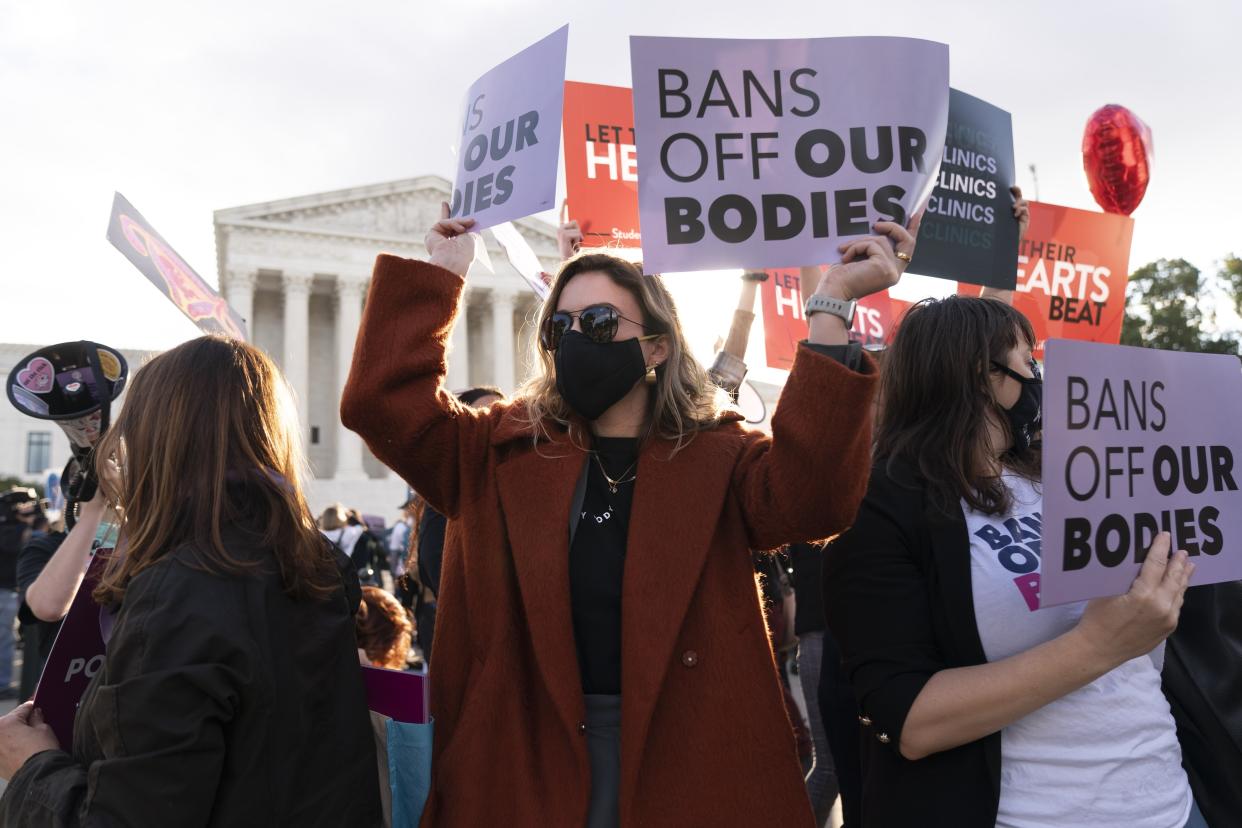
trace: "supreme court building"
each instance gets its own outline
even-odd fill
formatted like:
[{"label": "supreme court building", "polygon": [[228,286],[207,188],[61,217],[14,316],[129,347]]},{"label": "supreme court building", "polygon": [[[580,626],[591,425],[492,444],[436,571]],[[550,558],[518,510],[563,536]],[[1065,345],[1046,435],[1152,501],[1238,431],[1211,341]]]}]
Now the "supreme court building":
[{"label": "supreme court building", "polygon": [[[358,436],[340,425],[339,402],[353,352],[374,259],[382,251],[410,258],[425,258],[424,233],[439,218],[440,204],[450,198],[451,182],[437,176],[423,177],[218,210],[214,215],[219,281],[223,295],[247,322],[250,341],[265,350],[281,366],[294,390],[313,473],[306,495],[315,513],[334,501],[391,520],[405,496],[405,484],[371,455]],[[482,234],[493,271],[477,261],[466,276],[465,305],[451,336],[447,385],[451,391],[482,384],[496,385],[509,394],[528,375],[538,301],[489,233]],[[550,273],[559,265],[554,227],[536,218],[513,222]]]}]

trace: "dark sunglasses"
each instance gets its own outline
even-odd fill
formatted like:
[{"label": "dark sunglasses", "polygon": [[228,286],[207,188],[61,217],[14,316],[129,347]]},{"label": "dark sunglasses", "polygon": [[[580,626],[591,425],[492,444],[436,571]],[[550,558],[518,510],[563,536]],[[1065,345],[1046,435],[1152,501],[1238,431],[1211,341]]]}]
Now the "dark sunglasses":
[{"label": "dark sunglasses", "polygon": [[1032,357],[1027,364],[1032,373],[1031,377],[1024,376],[1008,367],[1008,366],[996,361],[992,361],[992,365],[994,369],[1004,373],[1022,383],[1034,381],[1042,381],[1042,371],[1037,361]]},{"label": "dark sunglasses", "polygon": [[[581,332],[593,342],[601,344],[612,342],[616,335],[621,320],[629,321],[646,331],[647,327],[640,323],[622,316],[616,308],[606,305],[592,305],[577,312],[556,311],[546,319],[540,332],[540,344],[546,350],[552,352],[557,350],[564,335],[572,329],[575,316],[579,320]],[[640,337],[640,340],[653,339],[656,335]]]}]

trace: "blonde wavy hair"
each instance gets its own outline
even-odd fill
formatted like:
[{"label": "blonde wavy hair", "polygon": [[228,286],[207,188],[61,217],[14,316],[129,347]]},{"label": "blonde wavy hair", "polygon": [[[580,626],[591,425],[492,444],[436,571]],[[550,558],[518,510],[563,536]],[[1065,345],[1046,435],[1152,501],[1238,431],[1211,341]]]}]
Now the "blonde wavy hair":
[{"label": "blonde wavy hair", "polygon": [[[575,276],[587,272],[602,272],[637,299],[642,313],[641,322],[648,333],[663,335],[667,339],[668,358],[654,370],[654,384],[647,430],[642,436],[644,440],[654,437],[674,441],[673,455],[694,437],[695,433],[716,426],[728,401],[726,395],[712,383],[706,371],[693,356],[684,337],[673,298],[658,275],[645,275],[640,266],[607,253],[584,253],[568,260],[563,264],[539,313],[536,333],[543,331],[548,319],[556,310],[565,285]],[[535,373],[520,391],[525,419],[535,434],[535,440],[548,436],[547,425],[554,422],[567,429],[575,445],[586,449],[588,441],[581,420],[575,417],[557,391],[554,354],[535,343]]]}]

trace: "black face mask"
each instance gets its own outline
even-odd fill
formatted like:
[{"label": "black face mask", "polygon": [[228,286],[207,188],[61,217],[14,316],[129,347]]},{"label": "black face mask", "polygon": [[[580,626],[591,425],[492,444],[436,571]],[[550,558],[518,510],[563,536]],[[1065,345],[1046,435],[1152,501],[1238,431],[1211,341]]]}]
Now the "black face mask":
[{"label": "black face mask", "polygon": [[594,421],[627,394],[648,373],[639,338],[601,343],[595,342],[580,332],[570,330],[561,337],[555,356],[556,384],[558,392],[572,410],[587,420]]},{"label": "black face mask", "polygon": [[1013,440],[1010,450],[1016,453],[1023,452],[1031,448],[1036,436],[1042,429],[1042,379],[1037,364],[1032,361],[1031,365],[1034,377],[1027,377],[994,360],[994,366],[1020,383],[1021,391],[1018,400],[1008,409],[1002,409],[1009,424]]}]

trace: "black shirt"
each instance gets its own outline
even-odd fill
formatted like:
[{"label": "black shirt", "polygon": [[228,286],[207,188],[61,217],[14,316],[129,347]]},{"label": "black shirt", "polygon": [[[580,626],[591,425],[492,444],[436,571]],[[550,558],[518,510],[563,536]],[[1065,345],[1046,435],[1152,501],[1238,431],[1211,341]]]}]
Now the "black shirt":
[{"label": "black shirt", "polygon": [[[639,440],[632,438],[609,438],[595,437],[594,456],[588,458],[587,481],[581,512],[571,544],[569,565],[571,608],[583,693],[617,695],[621,694],[621,599],[629,520],[636,481],[622,482],[635,476]],[[609,477],[620,483],[613,493],[600,468],[601,464]]]},{"label": "black shirt", "polygon": [[8,523],[0,524],[0,588],[12,590],[17,588],[16,577],[17,559],[22,549],[28,540],[31,533],[30,527],[26,523],[13,521]]},{"label": "black shirt", "polygon": [[[635,475],[639,441],[635,438],[607,438],[595,437],[595,456],[588,458],[586,492],[571,543],[569,568],[572,617],[583,690],[585,694],[619,695],[621,691],[621,601],[628,529],[635,481],[621,484],[612,492],[600,469],[600,461],[612,480],[625,480]],[[822,345],[807,343],[812,350],[836,360],[852,370],[858,370],[862,360],[860,344]]]}]

